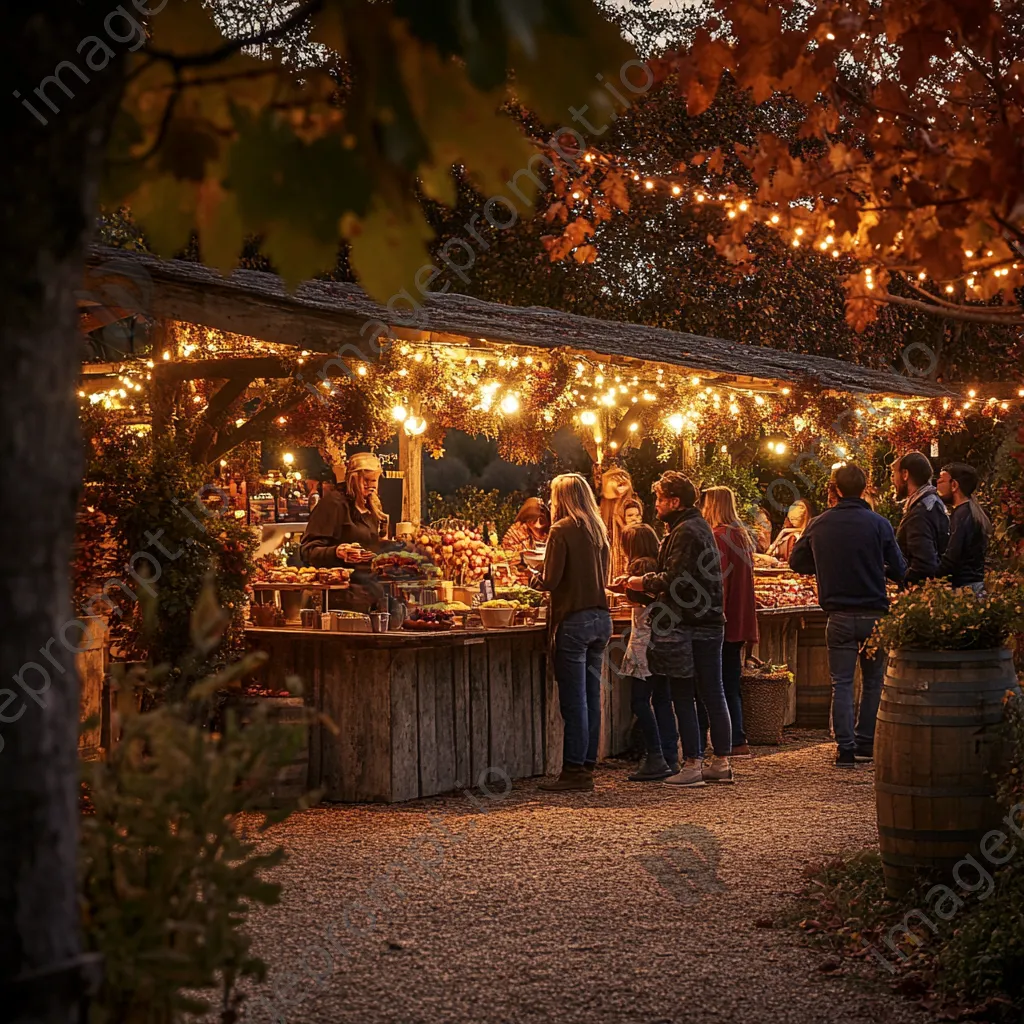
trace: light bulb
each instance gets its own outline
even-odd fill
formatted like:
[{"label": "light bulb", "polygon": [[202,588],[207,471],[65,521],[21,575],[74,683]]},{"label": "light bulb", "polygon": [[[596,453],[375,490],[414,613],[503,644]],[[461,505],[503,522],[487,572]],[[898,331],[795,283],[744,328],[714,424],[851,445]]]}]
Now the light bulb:
[{"label": "light bulb", "polygon": [[500,404],[501,411],[507,415],[515,414],[519,410],[520,406],[518,398],[512,394],[507,394],[502,400]]},{"label": "light bulb", "polygon": [[580,420],[583,425],[590,426],[594,425],[596,422],[596,415],[590,411],[584,411],[580,416]]},{"label": "light bulb", "polygon": [[668,418],[668,424],[674,431],[679,432],[683,429],[684,423],[684,418],[680,413],[675,413]]},{"label": "light bulb", "polygon": [[400,423],[404,422],[407,418],[408,414],[406,409],[401,404],[393,406],[392,413],[393,419]]},{"label": "light bulb", "polygon": [[291,466],[294,462],[294,455],[289,452],[285,452],[282,456],[283,463],[287,466]]}]

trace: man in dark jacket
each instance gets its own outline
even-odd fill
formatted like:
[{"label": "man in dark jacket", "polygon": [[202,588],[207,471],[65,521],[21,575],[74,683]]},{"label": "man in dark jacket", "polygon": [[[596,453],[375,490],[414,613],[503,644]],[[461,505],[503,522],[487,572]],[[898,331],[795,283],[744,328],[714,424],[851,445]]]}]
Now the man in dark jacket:
[{"label": "man in dark jacket", "polygon": [[928,458],[921,452],[911,452],[894,461],[892,469],[892,482],[898,499],[905,501],[904,514],[896,532],[897,540],[908,565],[905,583],[910,584],[919,583],[938,574],[940,561],[949,539],[949,519],[943,502],[932,483],[932,467]]},{"label": "man in dark jacket", "polygon": [[978,483],[978,473],[972,466],[962,463],[950,463],[943,467],[937,481],[937,492],[946,504],[952,507],[949,542],[941,558],[938,575],[949,578],[953,587],[970,587],[977,593],[983,591],[986,553],[992,527],[990,521],[973,496]]},{"label": "man in dark jacket", "polygon": [[[653,487],[657,517],[669,528],[660,546],[656,571],[628,578],[627,589],[643,591],[656,598],[651,607],[652,645],[649,656],[651,671],[670,677],[685,762],[680,772],[664,782],[674,787],[704,786],[706,782],[733,782],[730,763],[732,728],[723,688],[721,658],[725,624],[721,558],[713,532],[696,507],[697,490],[681,472],[664,472]],[[708,713],[715,756],[710,765],[702,769],[699,757],[700,739],[695,700],[698,693]]]},{"label": "man in dark jacket", "polygon": [[[907,569],[890,522],[873,511],[862,497],[867,481],[861,468],[848,463],[833,470],[831,483],[838,495],[838,502],[812,521],[794,547],[788,564],[796,572],[816,576],[820,606],[828,613],[826,639],[832,688],[832,717],[837,746],[836,766],[847,767],[872,759],[875,724],[885,668],[885,655],[867,656],[862,650],[878,619],[889,611],[885,577],[899,582]],[[858,657],[861,665],[863,685],[860,707],[855,721],[853,686]]]}]

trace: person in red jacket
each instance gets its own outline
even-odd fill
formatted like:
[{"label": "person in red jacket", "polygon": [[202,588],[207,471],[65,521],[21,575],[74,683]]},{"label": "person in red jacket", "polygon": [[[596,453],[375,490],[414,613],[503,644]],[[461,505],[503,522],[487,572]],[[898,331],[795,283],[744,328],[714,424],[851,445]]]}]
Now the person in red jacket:
[{"label": "person in red jacket", "polygon": [[726,700],[732,722],[733,757],[751,757],[743,726],[742,707],[740,691],[744,649],[747,643],[756,643],[759,637],[754,589],[753,562],[754,543],[750,534],[738,519],[734,492],[728,486],[712,486],[704,492],[703,514],[713,531],[721,556],[726,624],[722,655],[722,676]]}]

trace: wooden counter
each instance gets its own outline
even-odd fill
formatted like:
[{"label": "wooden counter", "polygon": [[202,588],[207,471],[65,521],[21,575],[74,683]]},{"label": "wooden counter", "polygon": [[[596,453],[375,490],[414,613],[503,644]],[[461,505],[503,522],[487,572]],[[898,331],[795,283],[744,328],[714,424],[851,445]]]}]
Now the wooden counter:
[{"label": "wooden counter", "polygon": [[[246,632],[250,645],[271,655],[260,682],[271,689],[283,688],[286,677],[296,675],[304,682],[306,703],[330,718],[341,731],[337,737],[323,724],[314,728],[310,739],[310,786],[323,787],[327,800],[400,802],[476,784],[488,768],[518,778],[545,773],[547,746],[561,745],[561,725],[547,675],[546,629],[542,624],[502,629],[457,629],[435,632],[398,630],[380,634],[277,628],[251,628]],[[490,788],[505,788],[499,774],[491,775]]]}]

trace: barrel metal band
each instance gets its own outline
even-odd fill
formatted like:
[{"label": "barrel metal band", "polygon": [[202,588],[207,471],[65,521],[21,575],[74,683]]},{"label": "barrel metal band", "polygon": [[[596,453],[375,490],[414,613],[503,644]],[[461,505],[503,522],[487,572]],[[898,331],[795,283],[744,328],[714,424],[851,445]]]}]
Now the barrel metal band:
[{"label": "barrel metal band", "polygon": [[925,830],[900,828],[879,825],[878,830],[880,835],[887,838],[948,843],[961,842],[976,844],[983,830],[975,829],[945,830]]},{"label": "barrel metal band", "polygon": [[977,797],[995,799],[991,787],[957,787],[939,788],[923,786],[910,786],[881,782],[876,779],[875,786],[877,791],[896,795],[941,798]]}]

